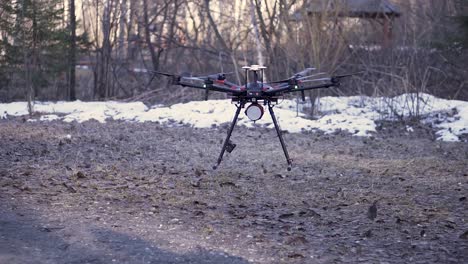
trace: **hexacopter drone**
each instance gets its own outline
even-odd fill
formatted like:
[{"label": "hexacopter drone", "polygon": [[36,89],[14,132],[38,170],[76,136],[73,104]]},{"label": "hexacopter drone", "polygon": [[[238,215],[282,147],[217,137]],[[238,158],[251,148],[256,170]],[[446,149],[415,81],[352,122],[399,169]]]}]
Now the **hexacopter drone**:
[{"label": "hexacopter drone", "polygon": [[[303,91],[322,88],[336,87],[340,86],[340,78],[347,77],[355,74],[350,74],[321,78],[317,78],[321,73],[306,75],[316,68],[307,68],[286,79],[267,83],[263,82],[265,66],[255,65],[242,67],[245,71],[245,78],[243,86],[226,80],[226,73],[221,73],[204,76],[192,77],[178,75],[155,71],[153,73],[171,77],[171,84],[205,90],[205,99],[208,99],[208,95],[209,91],[214,91],[226,93],[232,96],[232,101],[237,107],[235,114],[216,164],[212,168],[216,169],[220,164],[226,150],[230,154],[236,146],[230,139],[232,133],[241,110],[245,105],[249,103],[245,111],[246,116],[252,121],[256,121],[261,119],[264,113],[263,106],[267,106],[272,119],[282,147],[288,166],[287,168],[290,172],[292,165],[292,159],[290,158],[279,127],[273,108],[278,102],[278,98],[284,94],[296,92],[301,92],[302,100],[305,100],[305,95]],[[314,82],[319,84],[309,85]]]}]

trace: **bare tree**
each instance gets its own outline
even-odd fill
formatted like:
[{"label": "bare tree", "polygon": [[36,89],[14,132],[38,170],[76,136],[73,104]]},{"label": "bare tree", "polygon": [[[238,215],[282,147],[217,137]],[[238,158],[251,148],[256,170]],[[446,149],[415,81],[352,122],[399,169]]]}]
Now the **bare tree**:
[{"label": "bare tree", "polygon": [[69,59],[68,63],[69,73],[69,89],[68,100],[76,100],[76,76],[75,72],[76,60],[76,23],[75,4],[75,0],[69,0],[69,32],[70,36],[69,51]]},{"label": "bare tree", "polygon": [[[152,41],[152,29],[154,29],[154,25],[151,24],[149,16],[149,11],[148,0],[143,0],[143,23],[145,39],[146,44],[150,53],[153,70],[157,71],[159,68],[159,61],[161,54],[164,50],[162,48],[158,48],[157,52],[155,47]],[[166,18],[167,12],[164,17],[164,21]]]},{"label": "bare tree", "polygon": [[122,62],[126,57],[125,51],[126,53],[125,45],[126,41],[125,39],[125,35],[127,20],[128,13],[127,0],[121,0],[120,5],[120,11],[119,26],[118,47],[117,52],[117,56],[120,62]]}]

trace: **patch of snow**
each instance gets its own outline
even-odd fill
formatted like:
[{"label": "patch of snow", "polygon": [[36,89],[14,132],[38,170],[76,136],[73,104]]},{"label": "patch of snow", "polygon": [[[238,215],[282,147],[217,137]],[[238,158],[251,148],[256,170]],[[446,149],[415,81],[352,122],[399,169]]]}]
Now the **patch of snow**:
[{"label": "patch of snow", "polygon": [[41,121],[51,121],[58,120],[61,118],[57,115],[53,114],[49,114],[47,115],[43,115],[38,119]]},{"label": "patch of snow", "polygon": [[[235,112],[235,107],[230,100],[212,100],[208,101],[201,101],[178,104],[167,107],[154,108],[138,116],[135,121],[142,122],[146,121],[173,124],[188,124],[198,128],[207,128],[224,123],[231,122]],[[343,114],[327,115],[317,120],[313,120],[307,119],[305,114],[288,109],[291,104],[290,100],[285,100],[275,111],[278,121],[283,129],[293,133],[304,131],[321,130],[327,133],[332,133],[337,130],[344,130],[359,136],[369,136],[371,132],[375,132],[375,125],[374,121],[366,117],[356,116]],[[253,128],[255,124],[270,128],[274,128],[273,122],[269,116],[268,109],[264,109],[265,113],[263,118],[254,123],[247,118],[243,113],[246,109],[242,109],[237,124]]]},{"label": "patch of snow", "polygon": [[440,130],[435,134],[439,135],[438,140],[447,141],[459,141],[458,137],[464,134],[468,134],[468,105],[466,102],[464,105],[460,105],[456,108],[459,112],[452,118],[447,118],[446,121],[436,125]]},{"label": "patch of snow", "polygon": [[436,136],[437,134],[438,136],[437,140],[442,141],[452,142],[456,142],[460,141],[458,136],[448,130],[440,130],[436,132]]},{"label": "patch of snow", "polygon": [[136,72],[141,72],[145,73],[149,71],[148,70],[143,68],[134,68],[133,71]]},{"label": "patch of snow", "polygon": [[[280,104],[275,107],[275,113],[282,128],[293,133],[304,131],[322,131],[326,133],[332,133],[336,131],[346,131],[357,136],[369,136],[377,131],[375,121],[380,120],[389,120],[414,115],[418,112],[423,117],[422,122],[429,123],[438,129],[437,135],[439,140],[448,141],[459,141],[461,136],[468,133],[468,102],[442,99],[426,94],[406,94],[391,98],[358,96],[342,97],[323,97],[316,100],[319,116],[317,120],[308,119],[304,112],[305,104],[297,104],[296,100],[280,100]],[[139,102],[126,103],[113,101],[105,102],[35,102],[34,107],[35,111],[43,114],[38,121],[61,120],[65,122],[81,122],[92,120],[105,123],[107,119],[138,122],[158,122],[169,126],[188,125],[199,128],[207,128],[222,124],[231,122],[236,109],[230,100],[210,100],[176,104],[171,106],[156,105],[150,108]],[[28,114],[26,101],[6,104],[0,104],[0,118],[5,118],[9,115],[14,116],[20,116]],[[249,120],[244,114],[245,108],[241,110],[237,124],[249,127],[257,125],[274,128],[268,109],[264,106],[265,113],[262,119],[255,123]],[[406,130],[411,133],[415,130],[407,125]]]},{"label": "patch of snow", "polygon": [[76,67],[75,65],[76,69],[79,69],[88,70],[91,68],[87,65],[76,65]]},{"label": "patch of snow", "polygon": [[71,122],[75,121],[80,122],[88,121],[93,119],[99,122],[104,123],[106,119],[123,120],[133,120],[138,114],[147,110],[147,108],[143,103],[139,102],[125,103],[112,101],[104,102],[89,102],[75,101],[73,102],[59,102],[55,103],[45,102],[36,102],[34,107],[35,111],[43,113],[57,113],[66,114],[62,120],[65,122]]},{"label": "patch of snow", "polygon": [[424,111],[425,117],[422,121],[426,123],[429,123],[440,130],[436,132],[438,136],[437,140],[446,141],[460,141],[460,136],[468,134],[468,102],[456,100],[449,100],[431,97],[429,107]]},{"label": "patch of snow", "polygon": [[20,116],[27,115],[28,113],[27,102],[15,102],[11,103],[8,103],[0,104],[0,112],[5,119],[7,115],[14,116]]}]

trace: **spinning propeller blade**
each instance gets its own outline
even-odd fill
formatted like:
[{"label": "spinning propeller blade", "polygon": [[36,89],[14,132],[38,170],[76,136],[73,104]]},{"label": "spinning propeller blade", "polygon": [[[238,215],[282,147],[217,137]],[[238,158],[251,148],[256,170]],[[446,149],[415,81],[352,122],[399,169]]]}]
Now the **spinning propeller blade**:
[{"label": "spinning propeller blade", "polygon": [[200,81],[204,81],[206,80],[199,77],[184,77],[185,80],[191,80]]},{"label": "spinning propeller blade", "polygon": [[149,70],[151,71],[147,71],[155,74],[157,74],[162,75],[170,77],[176,77],[180,76],[180,75],[168,73],[164,72],[156,71]]},{"label": "spinning propeller blade", "polygon": [[203,76],[194,76],[189,78],[193,78],[193,80],[225,80],[227,75],[233,74],[235,72],[221,72],[219,73],[211,74]]},{"label": "spinning propeller blade", "polygon": [[361,72],[357,72],[349,74],[340,75],[332,76],[332,78],[336,78],[338,79],[352,76],[360,74],[362,74],[365,72],[363,71],[359,71]]},{"label": "spinning propeller blade", "polygon": [[289,79],[291,79],[305,76],[308,72],[316,70],[316,68],[311,67],[304,69],[304,70],[297,73],[290,77]]},{"label": "spinning propeller blade", "polygon": [[327,81],[331,81],[332,78],[327,77],[325,78],[321,78],[315,79],[305,80],[301,81],[301,83],[312,82]]},{"label": "spinning propeller blade", "polygon": [[182,77],[187,80],[203,81],[210,80],[224,80],[226,77],[226,75],[232,74],[235,72],[223,72],[201,76],[192,76],[189,74],[175,74],[158,71],[147,71],[149,72],[160,75],[171,77]]},{"label": "spinning propeller blade", "polygon": [[304,76],[296,79],[299,80],[303,80],[307,79],[321,75],[327,74],[323,72],[319,72],[321,73],[311,74],[313,75]]},{"label": "spinning propeller blade", "polygon": [[332,76],[331,78],[331,82],[334,83],[339,83],[340,79],[343,78],[350,77],[355,75],[364,73],[364,71],[360,71],[362,72],[359,72],[348,74]]},{"label": "spinning propeller blade", "polygon": [[297,80],[301,80],[302,83],[311,82],[330,81],[334,83],[339,82],[339,79],[353,76],[358,74],[362,74],[364,72],[356,72],[358,73],[345,74],[341,75],[337,75],[329,77],[314,79],[307,79],[309,78],[317,75],[319,74],[307,76],[299,79]]},{"label": "spinning propeller blade", "polygon": [[299,80],[302,78],[306,78],[306,74],[311,71],[316,70],[316,68],[307,68],[303,70],[297,73],[296,73],[292,76],[287,79],[280,80],[276,81],[269,82],[269,84],[284,83],[288,82],[291,80]]},{"label": "spinning propeller blade", "polygon": [[275,81],[269,82],[267,83],[270,84],[285,83],[287,82],[291,79],[284,79],[282,80]]},{"label": "spinning propeller blade", "polygon": [[200,81],[205,83],[204,88],[205,86],[205,91],[204,98],[206,102],[209,98],[209,96],[210,86],[213,85],[213,81],[223,81],[226,79],[226,75],[228,75],[233,73],[235,72],[222,72],[220,73],[211,74],[204,76],[200,76],[184,77],[185,81],[186,80]]}]

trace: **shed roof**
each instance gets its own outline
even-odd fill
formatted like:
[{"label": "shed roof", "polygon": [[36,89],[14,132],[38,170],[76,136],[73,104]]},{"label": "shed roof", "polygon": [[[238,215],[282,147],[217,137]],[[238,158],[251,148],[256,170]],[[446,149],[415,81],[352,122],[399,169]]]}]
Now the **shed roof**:
[{"label": "shed roof", "polygon": [[338,12],[340,16],[353,17],[367,17],[390,16],[396,17],[400,16],[400,11],[398,7],[387,0],[309,0],[306,6],[306,11],[310,14],[315,13]]}]

